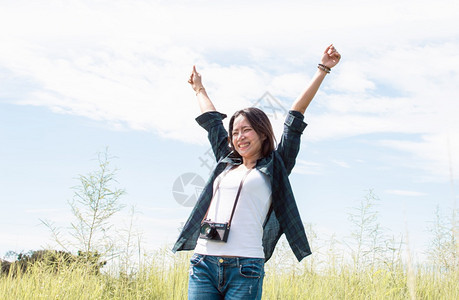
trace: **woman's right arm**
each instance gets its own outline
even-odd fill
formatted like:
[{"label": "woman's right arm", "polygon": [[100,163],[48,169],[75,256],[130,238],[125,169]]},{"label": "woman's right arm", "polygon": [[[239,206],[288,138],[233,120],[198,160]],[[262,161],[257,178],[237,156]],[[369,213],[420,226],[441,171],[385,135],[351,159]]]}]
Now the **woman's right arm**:
[{"label": "woman's right arm", "polygon": [[193,66],[193,70],[188,81],[196,94],[201,111],[202,114],[196,118],[197,123],[204,128],[208,133],[208,138],[215,156],[217,162],[222,158],[227,156],[231,150],[230,151],[228,140],[228,134],[221,121],[227,116],[218,112],[217,112],[212,102],[208,96],[203,86],[200,74],[196,70],[195,66]]},{"label": "woman's right arm", "polygon": [[189,79],[188,82],[191,86],[195,92],[197,97],[198,101],[201,111],[201,113],[203,113],[211,111],[216,111],[216,110],[212,102],[208,96],[204,87],[202,83],[201,75],[196,71],[196,67],[194,66],[193,65],[193,69]]}]

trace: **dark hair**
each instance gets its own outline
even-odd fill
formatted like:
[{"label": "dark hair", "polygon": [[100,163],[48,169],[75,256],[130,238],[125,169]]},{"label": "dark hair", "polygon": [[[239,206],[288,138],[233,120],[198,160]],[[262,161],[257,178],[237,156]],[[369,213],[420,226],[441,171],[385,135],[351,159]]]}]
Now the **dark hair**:
[{"label": "dark hair", "polygon": [[235,112],[231,118],[229,124],[229,139],[230,145],[233,151],[234,156],[241,157],[237,152],[234,147],[232,139],[232,136],[234,121],[237,117],[241,115],[245,117],[248,121],[257,134],[261,137],[265,136],[266,138],[263,142],[261,147],[262,157],[267,157],[271,152],[275,150],[275,138],[272,126],[266,114],[261,110],[257,108],[253,107],[249,107]]}]

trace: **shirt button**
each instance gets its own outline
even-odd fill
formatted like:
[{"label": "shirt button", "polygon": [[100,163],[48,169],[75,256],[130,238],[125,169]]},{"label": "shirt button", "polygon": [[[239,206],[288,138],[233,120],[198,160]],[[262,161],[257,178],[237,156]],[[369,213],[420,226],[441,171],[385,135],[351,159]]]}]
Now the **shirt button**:
[{"label": "shirt button", "polygon": [[219,261],[219,263],[223,263],[224,261],[224,260],[220,258]]}]

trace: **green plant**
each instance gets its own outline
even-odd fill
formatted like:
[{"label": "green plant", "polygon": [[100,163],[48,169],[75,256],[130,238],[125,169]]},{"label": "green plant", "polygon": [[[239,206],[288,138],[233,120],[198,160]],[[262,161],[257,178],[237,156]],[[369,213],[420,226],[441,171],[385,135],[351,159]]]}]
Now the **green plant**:
[{"label": "green plant", "polygon": [[42,221],[50,230],[55,241],[62,247],[68,251],[70,247],[80,249],[80,255],[89,259],[94,255],[100,255],[104,256],[113,251],[114,245],[114,241],[110,235],[113,227],[110,220],[113,215],[121,210],[123,206],[120,202],[120,197],[126,192],[116,187],[116,175],[117,169],[112,169],[109,162],[114,158],[108,155],[108,149],[104,152],[98,154],[98,169],[85,175],[80,175],[78,177],[80,184],[74,187],[74,197],[69,203],[75,221],[71,222],[69,233],[74,239],[71,242],[62,237],[61,229],[55,226],[49,221]]},{"label": "green plant", "polygon": [[444,216],[441,212],[438,204],[435,211],[435,219],[429,228],[432,234],[433,234],[428,252],[429,259],[432,265],[442,270],[455,270],[459,269],[459,253],[458,248],[459,246],[456,234],[457,234],[457,226],[455,223],[455,212],[453,209],[451,216]]},{"label": "green plant", "polygon": [[385,239],[381,226],[378,220],[378,212],[375,207],[379,199],[374,193],[373,190],[369,190],[367,194],[360,202],[358,207],[353,209],[353,210],[349,215],[349,219],[353,227],[351,234],[351,244],[349,245],[353,262],[354,268],[361,270],[369,267],[374,268],[383,261],[386,254],[386,248],[384,243]]},{"label": "green plant", "polygon": [[2,274],[16,276],[19,274],[23,274],[30,271],[34,267],[40,268],[43,271],[56,273],[64,269],[77,266],[81,267],[85,267],[87,272],[91,274],[99,274],[101,268],[107,263],[100,260],[100,255],[96,253],[89,255],[86,253],[78,252],[78,256],[69,252],[52,250],[37,250],[35,251],[30,251],[26,253],[18,253],[16,256],[16,260],[12,262],[5,262],[5,268],[2,268]]}]

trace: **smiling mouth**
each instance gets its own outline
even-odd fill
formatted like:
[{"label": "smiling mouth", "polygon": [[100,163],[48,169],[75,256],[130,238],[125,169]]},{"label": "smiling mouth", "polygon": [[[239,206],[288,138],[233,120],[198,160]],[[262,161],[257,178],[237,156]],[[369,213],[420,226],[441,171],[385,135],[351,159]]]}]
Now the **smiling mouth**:
[{"label": "smiling mouth", "polygon": [[250,143],[246,143],[242,144],[238,144],[238,148],[242,150],[248,147]]}]

